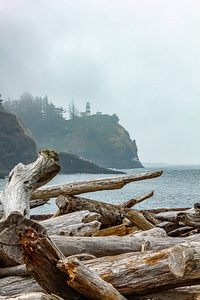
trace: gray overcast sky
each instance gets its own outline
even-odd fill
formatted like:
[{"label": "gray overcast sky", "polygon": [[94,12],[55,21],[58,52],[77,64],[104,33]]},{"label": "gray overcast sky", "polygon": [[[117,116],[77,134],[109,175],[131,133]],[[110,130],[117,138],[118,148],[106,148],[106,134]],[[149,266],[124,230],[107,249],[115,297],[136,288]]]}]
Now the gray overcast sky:
[{"label": "gray overcast sky", "polygon": [[42,96],[48,95],[50,101],[57,105],[67,108],[73,97],[76,106],[80,111],[84,111],[86,101],[90,101],[92,112],[101,111],[108,114],[116,113],[120,119],[120,124],[128,130],[132,139],[136,139],[139,152],[139,157],[142,162],[163,162],[175,164],[200,164],[200,51],[200,27],[200,0],[55,0],[0,0],[0,91],[3,99],[17,99],[24,91],[28,91],[34,96]]}]

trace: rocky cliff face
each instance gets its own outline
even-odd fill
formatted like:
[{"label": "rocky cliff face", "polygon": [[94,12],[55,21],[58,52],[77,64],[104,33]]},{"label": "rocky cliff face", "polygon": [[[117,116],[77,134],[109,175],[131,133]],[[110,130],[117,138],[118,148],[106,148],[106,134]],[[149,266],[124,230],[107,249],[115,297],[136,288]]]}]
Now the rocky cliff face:
[{"label": "rocky cliff face", "polygon": [[8,174],[11,169],[20,162],[27,164],[35,160],[37,156],[36,149],[36,145],[34,141],[28,136],[27,136],[14,115],[1,110],[0,111],[0,173],[4,175],[4,174]]},{"label": "rocky cliff face", "polygon": [[119,169],[134,168],[143,168],[138,158],[136,142],[131,140],[129,134],[122,126],[118,124],[116,120],[113,116],[105,115],[92,115],[86,117],[78,118],[74,120],[68,120],[66,124],[66,135],[52,139],[48,139],[42,146],[44,148],[52,148],[58,152],[66,152],[76,154],[84,158],[92,161],[99,166],[106,168],[115,168]]},{"label": "rocky cliff face", "polygon": [[100,174],[126,174],[126,173],[119,171],[112,170],[100,167],[88,160],[82,158],[77,155],[63,152],[62,152],[60,153],[59,154],[59,160],[61,168],[61,173],[65,174],[80,173]]}]

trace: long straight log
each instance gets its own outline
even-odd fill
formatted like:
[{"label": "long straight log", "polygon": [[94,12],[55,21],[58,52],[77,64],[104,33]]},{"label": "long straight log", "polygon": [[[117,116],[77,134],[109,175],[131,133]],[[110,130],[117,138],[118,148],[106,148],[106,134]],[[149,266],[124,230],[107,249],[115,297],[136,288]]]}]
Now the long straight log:
[{"label": "long straight log", "polygon": [[76,258],[71,257],[70,259],[66,259],[57,263],[57,267],[62,271],[66,273],[68,277],[67,283],[76,290],[85,295],[88,299],[101,300],[125,300],[126,298],[119,293],[113,286],[105,281],[100,277],[89,269],[82,263]]},{"label": "long straight log", "polygon": [[31,199],[50,198],[57,197],[64,194],[72,195],[76,195],[84,193],[105,190],[120,189],[127,184],[131,182],[138,181],[155,178],[161,176],[163,172],[162,170],[158,171],[150,172],[145,173],[130,175],[115,177],[97,179],[89,180],[82,181],[70,182],[63,184],[52,185],[38,189],[32,193]]},{"label": "long straight log", "polygon": [[145,235],[136,234],[133,236],[122,236],[124,237],[116,236],[104,236],[100,237],[96,236],[92,237],[75,237],[55,236],[50,236],[51,240],[55,243],[65,256],[68,256],[80,253],[88,253],[98,257],[117,255],[119,254],[131,252],[140,252],[143,244],[146,243],[148,244],[147,250],[161,250],[167,248],[172,247],[178,244],[183,243],[190,241],[200,241],[200,234],[193,236],[183,238],[179,237],[171,238],[172,237],[162,238],[158,234],[158,238],[152,237],[153,234],[151,230],[141,232]]}]

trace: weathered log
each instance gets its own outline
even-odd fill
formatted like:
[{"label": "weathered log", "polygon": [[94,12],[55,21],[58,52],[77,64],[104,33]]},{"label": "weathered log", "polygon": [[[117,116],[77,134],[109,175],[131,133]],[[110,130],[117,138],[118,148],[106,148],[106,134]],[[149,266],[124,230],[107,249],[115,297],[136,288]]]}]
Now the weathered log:
[{"label": "weathered log", "polygon": [[200,291],[200,285],[194,285],[192,286],[188,286],[176,288],[174,289],[170,289],[163,292],[154,293],[146,295],[138,296],[135,295],[133,296],[128,297],[129,300],[195,300],[193,299],[197,300],[199,299]]},{"label": "weathered log", "polygon": [[73,300],[86,299],[66,283],[68,279],[67,275],[61,272],[56,266],[58,260],[65,258],[61,251],[57,248],[55,244],[46,236],[38,235],[34,229],[29,227],[24,229],[20,234],[20,241],[23,251],[23,257],[28,271],[32,276],[45,291],[50,294],[53,293],[65,299],[65,298]]},{"label": "weathered log", "polygon": [[178,212],[177,216],[177,220],[180,226],[181,225],[186,226],[190,226],[196,228],[200,228],[200,203],[195,203],[193,208],[190,209],[182,212]]},{"label": "weathered log", "polygon": [[136,226],[129,226],[122,224],[119,225],[110,227],[99,230],[94,233],[93,232],[93,236],[109,236],[111,235],[124,236],[128,234],[132,233],[138,230],[138,227]]},{"label": "weathered log", "polygon": [[158,171],[150,172],[145,173],[129,175],[114,177],[97,179],[89,180],[82,181],[70,182],[63,184],[52,185],[38,189],[32,193],[31,199],[50,198],[59,197],[57,196],[65,194],[72,195],[76,195],[91,192],[105,190],[120,189],[128,183],[143,180],[155,178],[161,176],[163,172],[162,170]]},{"label": "weathered log", "polygon": [[13,266],[25,263],[23,261],[23,260],[20,243],[19,242],[18,232],[20,232],[23,228],[27,226],[35,228],[39,234],[47,235],[46,234],[46,229],[38,223],[26,218],[19,213],[17,212],[15,213],[11,213],[5,221],[1,222],[0,223],[0,263],[1,267]]},{"label": "weathered log", "polygon": [[112,204],[84,198],[68,195],[61,195],[56,199],[56,203],[60,210],[61,215],[62,214],[69,213],[77,211],[86,210],[100,214],[102,216],[101,223],[104,225],[117,225],[121,224],[123,219],[125,215],[130,210],[129,208],[125,209],[124,209],[117,205]]},{"label": "weathered log", "polygon": [[136,238],[142,238],[147,237],[159,239],[157,238],[166,238],[168,237],[165,230],[161,228],[155,227],[154,228],[144,231],[136,232],[138,233],[133,233],[132,236],[134,236]]},{"label": "weathered log", "polygon": [[[53,242],[55,243],[65,256],[69,256],[80,253],[88,253],[99,257],[117,255],[124,253],[141,251],[141,248],[144,243],[148,243],[147,250],[161,250],[167,248],[172,247],[178,244],[183,243],[190,241],[200,241],[200,233],[194,236],[190,236],[185,238],[177,237],[173,238],[169,237],[165,238],[161,238],[163,234],[163,230],[156,227],[156,231],[155,235],[159,237],[152,237],[153,233],[152,230],[145,231],[141,232],[144,234],[143,236],[138,233],[132,236],[127,236],[121,237],[117,236],[87,237],[73,237],[57,236],[55,235],[50,237]],[[161,230],[162,232],[160,236],[157,230]]]},{"label": "weathered log", "polygon": [[106,281],[110,283],[123,295],[146,294],[167,290],[167,289],[187,285],[196,284],[200,283],[199,275],[193,278],[175,278],[173,274],[169,271],[168,260],[171,248],[158,251],[152,251],[136,253],[127,253],[116,256],[112,256],[95,259],[91,261],[85,261],[84,265],[97,274]]},{"label": "weathered log", "polygon": [[101,215],[96,213],[90,212],[86,210],[82,211],[72,213],[65,215],[59,216],[55,218],[48,219],[40,222],[39,223],[46,228],[48,235],[52,235],[56,234],[60,235],[77,236],[89,236],[98,231],[101,225],[102,224],[98,221],[101,219]]},{"label": "weathered log", "polygon": [[176,223],[171,222],[167,221],[163,221],[165,222],[162,222],[156,225],[157,227],[162,228],[167,232],[173,231],[174,230],[178,228],[180,226]]},{"label": "weathered log", "polygon": [[133,210],[128,211],[125,216],[126,217],[135,225],[139,227],[139,228],[143,230],[147,230],[156,227],[146,219],[141,213],[137,211],[132,209]]},{"label": "weathered log", "polygon": [[31,300],[64,300],[64,299],[55,295],[48,295],[41,292],[31,292],[29,293],[20,294],[10,297],[12,296],[4,297],[0,297],[0,300],[28,300],[26,299]]},{"label": "weathered log", "polygon": [[0,278],[8,277],[13,276],[26,276],[28,274],[27,271],[27,270],[24,264],[22,265],[20,265],[12,267],[0,268]]},{"label": "weathered log", "polygon": [[30,207],[30,209],[37,208],[35,207],[43,206],[43,205],[48,203],[50,200],[50,198],[46,198],[48,199],[39,199],[31,200],[29,201]]},{"label": "weathered log", "polygon": [[126,298],[121,295],[112,285],[103,280],[103,279],[86,267],[76,258],[71,257],[70,259],[66,259],[58,262],[57,267],[62,271],[66,273],[68,277],[67,283],[76,290],[85,295],[88,299],[111,300],[125,300]]},{"label": "weathered log", "polygon": [[195,234],[198,232],[194,233],[193,230],[193,227],[187,226],[183,226],[185,227],[180,227],[171,231],[168,232],[168,236],[182,236],[184,237],[189,235],[191,231],[192,233],[193,231],[193,234]]},{"label": "weathered log", "polygon": [[146,219],[151,223],[156,226],[156,225],[160,223],[162,221],[159,221],[159,220],[155,218],[153,214],[147,211],[142,211],[143,214]]},{"label": "weathered log", "polygon": [[153,190],[149,192],[137,197],[124,202],[122,202],[119,204],[118,205],[124,208],[130,208],[139,203],[153,196],[154,195],[154,191]]},{"label": "weathered log", "polygon": [[155,218],[160,220],[163,221],[167,221],[175,223],[178,223],[177,218],[177,214],[178,216],[179,211],[164,211],[166,212],[161,212],[153,216],[155,217]]},{"label": "weathered log", "polygon": [[3,218],[5,219],[9,216],[11,212],[16,211],[29,218],[30,216],[30,206],[29,202],[32,192],[39,187],[40,187],[48,182],[60,171],[59,160],[57,153],[55,151],[46,149],[39,152],[37,160],[31,164],[25,165],[21,163],[14,167],[10,173],[8,178],[7,183],[3,191],[0,196],[0,201],[3,207],[4,213]]},{"label": "weathered log", "polygon": [[178,278],[187,278],[200,277],[200,242],[188,242],[188,243],[177,245],[171,249],[170,255],[169,258],[169,267],[172,274]]},{"label": "weathered log", "polygon": [[36,292],[42,292],[43,290],[33,278],[29,276],[24,277],[20,276],[12,276],[10,277],[6,277],[0,280],[0,296],[12,296],[17,294],[31,292],[29,291]]}]

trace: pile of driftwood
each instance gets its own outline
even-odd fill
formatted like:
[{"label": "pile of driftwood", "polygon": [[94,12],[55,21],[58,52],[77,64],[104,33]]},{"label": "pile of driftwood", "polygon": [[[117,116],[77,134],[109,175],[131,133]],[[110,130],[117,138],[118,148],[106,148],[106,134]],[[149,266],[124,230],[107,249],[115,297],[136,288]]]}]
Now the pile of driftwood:
[{"label": "pile of driftwood", "polygon": [[[60,170],[58,155],[54,150],[42,150],[34,163],[28,165],[18,164],[9,175],[6,187],[0,194],[0,201],[2,205],[2,218],[0,224],[0,299],[129,299],[200,299],[200,259],[200,205],[195,203],[194,208],[183,210],[156,209],[149,211],[140,211],[131,208],[136,204],[153,196],[153,191],[117,205],[110,204],[75,196],[83,193],[108,189],[119,189],[131,182],[159,177],[162,171],[117,177],[91,180],[41,187],[55,176]],[[30,218],[30,208],[46,203],[51,198],[55,198],[59,210],[50,218],[37,222]]]}]

